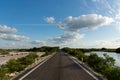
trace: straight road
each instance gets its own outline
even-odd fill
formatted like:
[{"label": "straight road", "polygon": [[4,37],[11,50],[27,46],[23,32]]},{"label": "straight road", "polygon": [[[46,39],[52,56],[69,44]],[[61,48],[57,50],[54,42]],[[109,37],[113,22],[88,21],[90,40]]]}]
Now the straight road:
[{"label": "straight road", "polygon": [[76,64],[73,60],[69,58],[69,55],[67,55],[63,52],[60,52],[56,53],[53,57],[48,60],[43,64],[37,68],[29,74],[25,76],[23,76],[22,78],[16,79],[19,80],[95,80],[94,78],[89,75],[89,74]]}]

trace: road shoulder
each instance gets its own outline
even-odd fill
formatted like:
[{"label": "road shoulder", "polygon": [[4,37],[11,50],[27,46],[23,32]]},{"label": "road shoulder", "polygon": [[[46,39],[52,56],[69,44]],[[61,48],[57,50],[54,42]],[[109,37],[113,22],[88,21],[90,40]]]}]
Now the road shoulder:
[{"label": "road shoulder", "polygon": [[53,56],[56,54],[54,53],[51,55],[49,55],[44,57],[40,57],[39,60],[34,63],[30,65],[23,71],[22,71],[10,79],[11,80],[17,80],[22,77],[26,74],[27,74],[33,70],[37,68],[37,66],[41,65],[42,64],[52,57]]},{"label": "road shoulder", "polygon": [[71,56],[71,55],[66,53],[66,55],[68,55],[70,59],[74,61],[74,62],[84,70],[91,76],[96,80],[108,80],[104,78],[103,75],[100,74],[96,72],[85,63],[79,60],[75,57]]}]

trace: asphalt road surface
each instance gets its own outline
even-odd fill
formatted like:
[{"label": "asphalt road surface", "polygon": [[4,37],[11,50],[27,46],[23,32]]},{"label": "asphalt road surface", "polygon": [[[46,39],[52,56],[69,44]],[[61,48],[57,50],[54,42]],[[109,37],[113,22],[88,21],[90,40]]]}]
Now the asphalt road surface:
[{"label": "asphalt road surface", "polygon": [[89,74],[76,64],[73,60],[69,58],[69,55],[67,55],[63,52],[59,52],[56,54],[44,63],[29,74],[22,79],[18,79],[21,80],[95,80],[94,78],[89,75]]}]

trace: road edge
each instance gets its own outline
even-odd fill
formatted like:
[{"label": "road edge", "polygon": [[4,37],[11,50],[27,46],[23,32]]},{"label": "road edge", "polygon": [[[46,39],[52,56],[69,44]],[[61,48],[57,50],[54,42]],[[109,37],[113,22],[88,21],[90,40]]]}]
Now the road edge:
[{"label": "road edge", "polygon": [[[18,79],[18,80],[22,80],[31,73],[43,64],[53,57],[56,53],[57,52],[54,53],[43,60],[41,61],[37,64],[32,67],[31,68],[28,72],[26,72],[26,74],[19,78]],[[17,76],[17,77],[26,71],[28,71],[26,70],[24,71]],[[11,79],[9,80],[15,80],[15,78]]]},{"label": "road edge", "polygon": [[[80,64],[83,63],[77,59],[77,58],[70,55],[71,54],[66,53],[66,56],[67,54],[69,58],[81,68],[86,72],[92,77],[96,80],[102,80],[104,79],[100,79],[94,74],[92,73],[94,72],[89,71],[88,68],[87,69],[84,65],[83,67],[84,64]],[[85,68],[84,69],[84,67],[85,67]]]}]

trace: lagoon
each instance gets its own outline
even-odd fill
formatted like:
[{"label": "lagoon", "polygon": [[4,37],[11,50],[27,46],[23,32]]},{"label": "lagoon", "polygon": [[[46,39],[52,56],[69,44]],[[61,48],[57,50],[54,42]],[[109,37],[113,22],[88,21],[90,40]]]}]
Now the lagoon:
[{"label": "lagoon", "polygon": [[115,66],[119,66],[120,68],[120,54],[118,54],[114,52],[104,52],[98,51],[94,51],[92,52],[88,52],[84,54],[89,55],[92,53],[96,53],[99,57],[104,57],[103,54],[105,54],[109,55],[109,56],[114,58],[115,60]]}]

